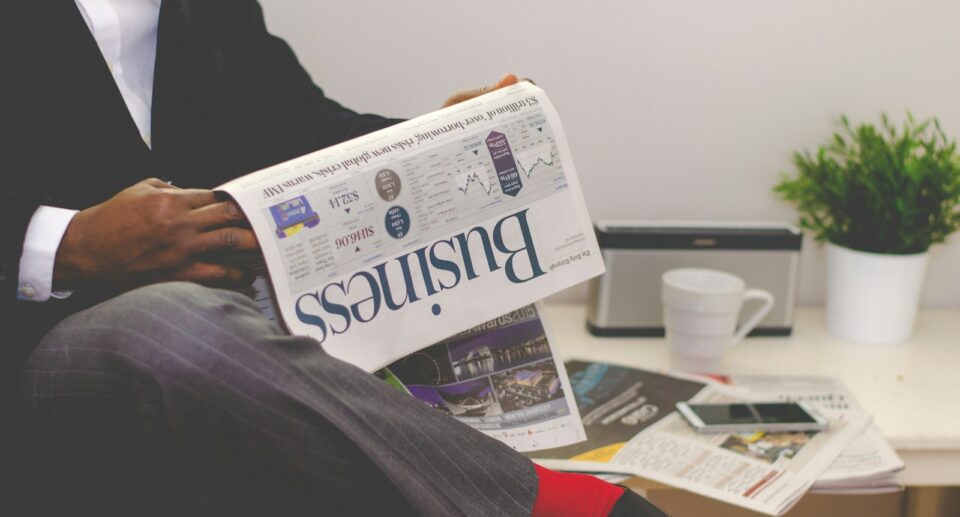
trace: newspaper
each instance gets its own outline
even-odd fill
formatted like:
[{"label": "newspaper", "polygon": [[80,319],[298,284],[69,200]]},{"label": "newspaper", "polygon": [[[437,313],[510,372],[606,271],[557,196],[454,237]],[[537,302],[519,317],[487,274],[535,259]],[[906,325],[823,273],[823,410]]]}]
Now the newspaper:
[{"label": "newspaper", "polygon": [[[870,424],[828,467],[817,479],[811,490],[822,493],[879,493],[900,491],[904,488],[895,474],[904,468],[904,463],[874,425]],[[736,375],[722,380],[738,387],[748,389],[749,397],[758,400],[806,401],[823,414],[832,414],[836,416],[848,411],[863,411],[844,383],[838,379],[826,377],[804,376],[779,377],[752,375]]]},{"label": "newspaper", "polygon": [[557,449],[528,453],[530,457],[549,467],[577,471],[633,474],[766,514],[781,515],[794,505],[827,467],[869,423],[869,418],[861,412],[850,410],[840,415],[828,413],[829,428],[821,432],[705,434],[696,432],[674,409],[675,403],[684,400],[699,402],[730,402],[742,400],[742,390],[730,390],[716,383],[600,363],[570,361],[567,367],[587,435],[585,442]]},{"label": "newspaper", "polygon": [[238,202],[255,231],[267,265],[277,312],[290,333],[314,336],[331,355],[371,372],[452,335],[604,272],[603,264],[559,118],[543,90],[524,82],[323,150],[255,172],[219,187]]},{"label": "newspaper", "polygon": [[520,451],[529,451],[566,445],[582,441],[585,434],[563,363],[559,361],[552,350],[550,332],[541,317],[542,311],[539,304],[526,306],[459,333],[434,345],[409,355],[376,372],[381,378],[425,403]]}]

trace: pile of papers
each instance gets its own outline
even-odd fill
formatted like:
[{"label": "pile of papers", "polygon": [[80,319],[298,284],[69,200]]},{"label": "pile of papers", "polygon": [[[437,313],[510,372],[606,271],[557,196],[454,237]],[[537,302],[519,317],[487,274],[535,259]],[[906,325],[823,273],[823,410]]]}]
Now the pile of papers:
[{"label": "pile of papers", "polygon": [[864,494],[895,492],[902,491],[904,487],[898,478],[897,473],[904,468],[904,464],[890,445],[880,434],[876,427],[871,425],[846,449],[816,481],[810,491],[817,493]]},{"label": "pile of papers", "polygon": [[[527,453],[534,460],[552,468],[582,472],[635,475],[769,515],[782,515],[810,490],[829,492],[874,492],[900,489],[893,475],[904,465],[871,424],[870,419],[855,403],[846,388],[838,380],[821,378],[790,378],[755,376],[711,378],[646,371],[601,363],[572,361],[565,363],[588,440],[573,445]],[[676,402],[718,403],[744,401],[805,400],[830,421],[828,429],[818,432],[759,432],[704,434],[696,432],[675,410]]]},{"label": "pile of papers", "polygon": [[[869,424],[816,479],[810,492],[822,493],[862,494],[894,492],[904,490],[896,475],[905,465],[890,445],[882,436],[874,424]],[[804,401],[813,405],[822,413],[838,415],[850,411],[862,411],[845,385],[838,379],[818,377],[735,376],[723,379],[738,387],[745,388],[750,398],[764,400]]]}]

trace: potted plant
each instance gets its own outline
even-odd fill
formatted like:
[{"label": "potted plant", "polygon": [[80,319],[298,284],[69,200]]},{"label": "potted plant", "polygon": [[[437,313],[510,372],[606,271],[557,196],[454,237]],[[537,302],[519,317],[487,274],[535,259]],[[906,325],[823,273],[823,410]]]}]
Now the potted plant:
[{"label": "potted plant", "polygon": [[936,118],[919,123],[908,113],[906,121],[899,130],[882,114],[880,128],[869,123],[853,127],[845,116],[839,119],[839,130],[814,155],[806,151],[793,154],[794,174],[783,173],[774,190],[781,198],[795,204],[800,214],[800,225],[813,233],[817,241],[827,241],[827,325],[832,335],[856,341],[875,343],[896,343],[906,340],[912,333],[930,246],[943,240],[960,226],[960,160],[956,152],[956,142],[947,139]]}]

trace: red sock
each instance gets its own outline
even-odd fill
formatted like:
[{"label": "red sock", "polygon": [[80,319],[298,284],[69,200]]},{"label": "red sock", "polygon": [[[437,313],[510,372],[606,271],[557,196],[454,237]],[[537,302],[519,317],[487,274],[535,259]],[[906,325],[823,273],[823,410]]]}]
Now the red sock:
[{"label": "red sock", "polygon": [[623,494],[625,489],[589,475],[557,472],[534,464],[537,475],[539,479],[537,496],[531,517],[606,517]]}]

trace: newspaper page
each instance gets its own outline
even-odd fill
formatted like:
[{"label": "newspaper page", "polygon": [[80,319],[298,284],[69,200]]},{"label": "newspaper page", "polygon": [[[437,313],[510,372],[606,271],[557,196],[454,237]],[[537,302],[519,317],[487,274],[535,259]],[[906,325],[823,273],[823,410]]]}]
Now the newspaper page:
[{"label": "newspaper page", "polygon": [[434,345],[409,355],[378,371],[378,376],[430,406],[520,451],[530,451],[567,445],[584,440],[585,434],[563,363],[553,353],[551,336],[546,322],[541,319],[542,309],[539,303],[526,306],[459,333]]},{"label": "newspaper page", "polygon": [[[812,488],[813,491],[836,493],[877,493],[899,491],[904,488],[894,475],[904,468],[904,463],[874,425],[870,424],[828,467],[817,479]],[[847,411],[858,411],[862,410],[845,384],[840,379],[811,376],[795,376],[781,377],[753,375],[736,375],[722,380],[738,387],[747,389],[750,398],[757,400],[805,401],[824,414],[841,414]]]},{"label": "newspaper page", "polygon": [[[733,402],[741,400],[740,391],[732,391],[714,383],[700,383],[699,387],[688,385],[692,380],[598,363],[574,362],[566,363],[573,390],[583,417],[588,441],[560,451],[542,451],[528,455],[550,467],[591,472],[614,472],[634,474],[732,504],[770,515],[781,515],[796,503],[820,474],[867,425],[870,419],[860,412],[848,411],[839,417],[828,415],[830,422],[828,430],[818,432],[705,434],[696,432],[671,406],[655,402],[657,410],[645,409],[642,400],[658,392],[665,393],[663,401],[685,397],[694,402]],[[629,424],[644,418],[646,422],[636,434],[628,436],[629,431],[611,432],[624,423]],[[617,389],[603,380],[607,378],[621,377]],[[660,387],[650,386],[644,391],[645,383],[658,383]],[[632,376],[639,384],[624,381]]]},{"label": "newspaper page", "polygon": [[331,354],[371,372],[442,339],[604,272],[603,264],[559,117],[544,92],[526,81],[477,98],[239,178],[220,187],[240,204],[259,240],[282,321],[291,333],[314,336]]}]

